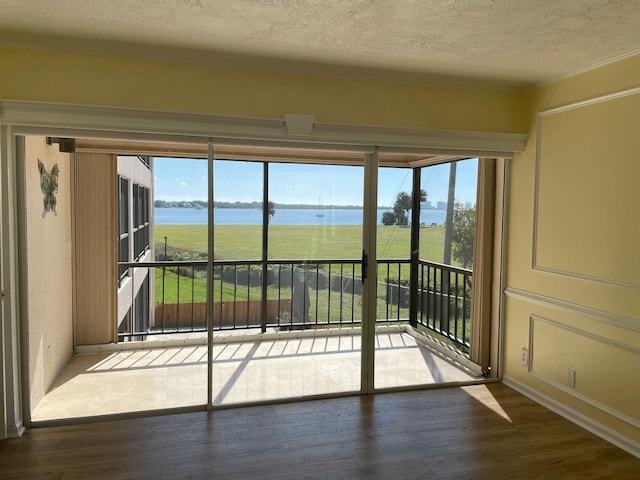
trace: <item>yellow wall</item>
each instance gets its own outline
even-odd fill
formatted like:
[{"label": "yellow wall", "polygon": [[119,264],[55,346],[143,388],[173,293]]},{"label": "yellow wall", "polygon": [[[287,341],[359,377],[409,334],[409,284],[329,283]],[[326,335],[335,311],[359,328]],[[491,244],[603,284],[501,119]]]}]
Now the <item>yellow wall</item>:
[{"label": "yellow wall", "polygon": [[520,133],[526,130],[520,111],[520,96],[512,93],[418,86],[374,81],[269,73],[192,64],[183,64],[0,46],[0,99],[11,99],[145,108],[174,111],[277,118],[283,118],[285,113],[314,114],[317,121],[328,122],[506,132]]},{"label": "yellow wall", "polygon": [[[29,363],[31,407],[35,408],[73,353],[72,279],[71,206],[71,181],[70,154],[58,152],[57,145],[47,146],[44,137],[29,136],[25,141],[25,188],[26,211],[28,279]],[[59,169],[56,214],[49,212],[43,217],[43,194],[41,190],[38,161],[40,159],[49,173],[57,163]]]},{"label": "yellow wall", "polygon": [[[640,86],[640,57],[635,57],[575,77],[539,87],[527,95],[530,128],[527,149],[512,160],[510,173],[506,271],[507,288],[505,338],[505,375],[636,442],[640,442],[640,256],[639,187],[640,174],[638,125],[640,118],[640,93],[595,104],[589,100]],[[587,102],[577,108],[543,115],[538,144],[536,140],[536,113],[579,102]],[[520,365],[522,347],[530,348],[531,368]],[[566,385],[567,368],[575,370],[575,388]],[[535,169],[537,152],[539,156],[539,173],[537,184]],[[537,199],[537,215],[533,217]]]}]

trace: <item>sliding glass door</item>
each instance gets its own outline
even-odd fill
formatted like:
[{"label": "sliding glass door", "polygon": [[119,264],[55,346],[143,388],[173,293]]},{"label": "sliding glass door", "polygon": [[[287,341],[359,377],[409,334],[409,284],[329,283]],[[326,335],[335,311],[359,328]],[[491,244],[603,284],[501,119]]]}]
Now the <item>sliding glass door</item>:
[{"label": "sliding glass door", "polygon": [[[32,137],[22,144],[26,251],[29,389],[32,418],[37,421],[164,409],[204,408],[380,390],[438,383],[473,381],[479,371],[463,367],[465,361],[480,363],[472,349],[483,342],[472,323],[476,235],[479,160],[472,159],[427,166],[407,166],[422,160],[416,155],[380,156],[375,152],[247,145],[201,144],[179,147],[175,145],[76,139],[75,153],[61,152],[42,137]],[[57,173],[57,203],[51,199],[54,168]],[[166,150],[181,153],[181,158],[161,156]],[[57,311],[40,314],[55,303]]]}]

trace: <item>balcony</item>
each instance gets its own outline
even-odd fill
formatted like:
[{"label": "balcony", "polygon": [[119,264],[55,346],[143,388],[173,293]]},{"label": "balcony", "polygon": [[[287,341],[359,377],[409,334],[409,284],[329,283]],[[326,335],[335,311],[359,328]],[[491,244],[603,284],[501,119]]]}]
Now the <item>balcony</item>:
[{"label": "balcony", "polygon": [[[212,305],[213,363],[211,402],[217,406],[360,391],[362,285],[360,260],[295,261],[215,261],[210,284]],[[154,286],[155,306],[143,318],[134,299],[131,309],[118,328],[119,342],[108,351],[74,356],[32,414],[33,420],[45,420],[202,405],[207,404],[207,263],[203,261],[121,264],[131,278],[150,278]],[[378,262],[377,313],[375,340],[375,388],[389,388],[438,383],[467,382],[479,377],[479,372],[468,367],[472,273],[468,270],[430,262],[418,262],[416,272],[418,281],[413,292],[409,282],[411,267],[409,260],[382,260]],[[416,308],[415,318],[411,319],[411,308]]]}]

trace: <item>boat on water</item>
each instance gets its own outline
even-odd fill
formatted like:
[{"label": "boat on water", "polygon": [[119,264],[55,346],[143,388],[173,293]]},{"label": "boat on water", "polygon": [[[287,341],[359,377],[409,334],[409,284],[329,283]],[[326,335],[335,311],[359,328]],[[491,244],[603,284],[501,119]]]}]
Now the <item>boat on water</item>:
[{"label": "boat on water", "polygon": [[[322,200],[321,197],[319,197],[318,202],[318,206],[319,208],[323,208]],[[317,212],[316,215],[316,217],[321,218],[325,217],[325,214],[320,212]]]}]

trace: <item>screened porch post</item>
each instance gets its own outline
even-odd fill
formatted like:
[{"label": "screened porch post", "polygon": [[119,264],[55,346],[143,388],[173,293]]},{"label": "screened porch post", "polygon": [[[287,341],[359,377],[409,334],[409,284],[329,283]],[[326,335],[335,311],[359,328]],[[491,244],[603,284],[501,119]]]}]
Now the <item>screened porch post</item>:
[{"label": "screened porch post", "polygon": [[206,289],[206,302],[207,306],[206,310],[207,336],[207,368],[208,372],[207,391],[207,409],[211,409],[213,405],[213,328],[214,322],[213,313],[213,293],[214,284],[213,280],[214,268],[214,175],[213,169],[215,152],[213,143],[209,140],[208,147],[208,153],[207,157],[208,161],[207,175],[208,181],[208,208],[207,212],[208,218],[208,243],[207,266]]},{"label": "screened porch post", "polygon": [[263,162],[263,189],[262,244],[262,267],[261,298],[261,332],[265,334],[267,326],[267,300],[268,252],[268,231],[270,215],[269,214],[269,191],[268,187],[269,183],[269,162]]},{"label": "screened porch post", "polygon": [[412,198],[411,225],[410,254],[410,296],[409,323],[413,328],[417,328],[418,304],[418,261],[419,257],[420,213],[421,189],[421,168],[413,168],[413,175]]}]

